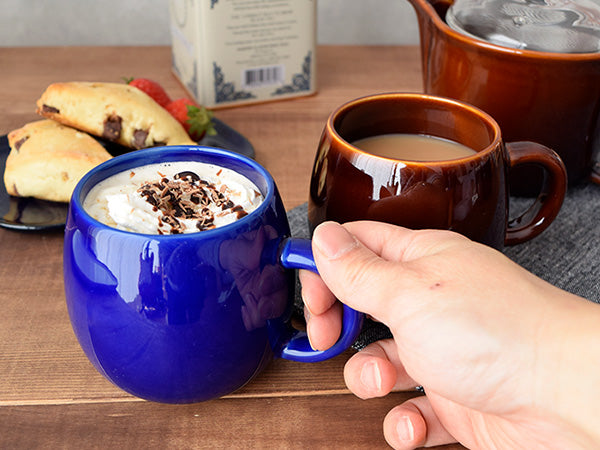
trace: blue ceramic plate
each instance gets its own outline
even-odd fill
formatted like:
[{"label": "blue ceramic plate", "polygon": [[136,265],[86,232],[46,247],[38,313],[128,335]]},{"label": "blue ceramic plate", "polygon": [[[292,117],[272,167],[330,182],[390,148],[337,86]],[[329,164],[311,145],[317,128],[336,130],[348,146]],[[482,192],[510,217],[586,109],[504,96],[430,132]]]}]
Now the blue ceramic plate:
[{"label": "blue ceramic plate", "polygon": [[[51,229],[64,227],[66,220],[68,204],[64,203],[46,201],[33,198],[23,198],[8,196],[3,181],[6,159],[10,151],[7,136],[0,136],[0,226],[6,228],[30,231]],[[214,125],[217,132],[216,136],[206,136],[198,142],[200,145],[216,147],[234,151],[251,158],[255,156],[254,148],[245,137],[219,119],[213,118]],[[101,142],[113,156],[131,151],[117,144],[109,142]]]}]

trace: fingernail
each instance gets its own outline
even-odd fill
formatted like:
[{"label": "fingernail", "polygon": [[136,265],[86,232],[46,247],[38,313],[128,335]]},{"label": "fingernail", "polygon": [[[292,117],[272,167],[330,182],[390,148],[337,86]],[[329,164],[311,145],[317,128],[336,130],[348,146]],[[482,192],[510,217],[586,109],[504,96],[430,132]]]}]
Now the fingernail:
[{"label": "fingernail", "polygon": [[324,256],[329,259],[337,259],[352,249],[358,246],[358,241],[345,228],[334,222],[324,222],[316,228],[313,238],[313,243]]},{"label": "fingernail", "polygon": [[378,365],[376,361],[369,361],[363,365],[360,375],[360,380],[363,385],[371,392],[375,388],[377,393],[381,392],[382,382],[380,372]]},{"label": "fingernail", "polygon": [[308,324],[308,322],[312,316],[312,314],[310,310],[306,304],[305,303],[303,311],[305,320]]},{"label": "fingernail", "polygon": [[409,417],[403,416],[405,417],[401,417],[396,426],[396,431],[398,436],[400,440],[408,442],[412,442],[414,439],[414,429],[411,421]]},{"label": "fingernail", "polygon": [[313,344],[311,338],[311,327],[310,323],[308,319],[305,320],[307,320],[306,325],[306,332],[309,343],[312,349],[313,350],[317,351],[318,350]]}]

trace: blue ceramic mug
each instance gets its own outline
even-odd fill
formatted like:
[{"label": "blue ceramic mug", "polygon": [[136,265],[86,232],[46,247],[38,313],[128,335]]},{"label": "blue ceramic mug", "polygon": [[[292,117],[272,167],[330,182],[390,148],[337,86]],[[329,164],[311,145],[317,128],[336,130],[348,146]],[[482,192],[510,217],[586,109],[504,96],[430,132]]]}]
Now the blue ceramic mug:
[{"label": "blue ceramic mug", "polygon": [[[87,173],[77,185],[70,201],[64,244],[64,282],[69,315],[75,333],[86,355],[100,373],[122,389],[136,396],[157,402],[174,403],[198,402],[226,395],[245,385],[275,357],[306,362],[316,362],[336,356],[348,348],[360,332],[363,315],[345,306],[342,335],[334,346],[326,351],[315,351],[310,347],[306,334],[291,327],[295,280],[293,269],[303,268],[316,271],[309,240],[291,238],[286,213],[274,181],[268,172],[254,161],[238,154],[215,148],[191,146],[171,146],[136,151],[109,160]],[[264,200],[254,212],[230,224],[198,233],[173,235],[152,235],[129,232],[110,227],[92,218],[83,208],[83,201],[92,187],[102,180],[119,172],[154,163],[188,160],[213,164],[236,171],[251,180],[263,194]]]}]

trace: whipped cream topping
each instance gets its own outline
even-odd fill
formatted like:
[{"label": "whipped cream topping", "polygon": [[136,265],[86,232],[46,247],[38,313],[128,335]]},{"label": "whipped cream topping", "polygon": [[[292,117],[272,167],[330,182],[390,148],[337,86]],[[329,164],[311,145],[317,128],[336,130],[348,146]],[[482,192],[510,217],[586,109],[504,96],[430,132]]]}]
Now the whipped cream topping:
[{"label": "whipped cream topping", "polygon": [[94,218],[110,226],[124,230],[146,234],[174,234],[198,232],[226,225],[254,211],[263,202],[263,197],[258,188],[248,179],[242,175],[229,169],[214,165],[195,161],[175,161],[144,166],[116,174],[102,181],[92,188],[84,200],[84,209]]}]

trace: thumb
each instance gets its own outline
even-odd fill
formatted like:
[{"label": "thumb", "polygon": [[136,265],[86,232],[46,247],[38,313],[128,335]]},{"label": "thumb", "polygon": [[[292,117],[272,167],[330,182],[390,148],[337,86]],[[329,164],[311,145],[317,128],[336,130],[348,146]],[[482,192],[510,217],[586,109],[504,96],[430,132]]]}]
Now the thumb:
[{"label": "thumb", "polygon": [[385,323],[391,312],[393,294],[398,292],[400,281],[398,276],[402,266],[399,262],[385,260],[364,245],[344,227],[334,222],[324,222],[315,229],[312,240],[313,253],[321,278],[334,295],[342,302],[355,309],[368,314]]}]

